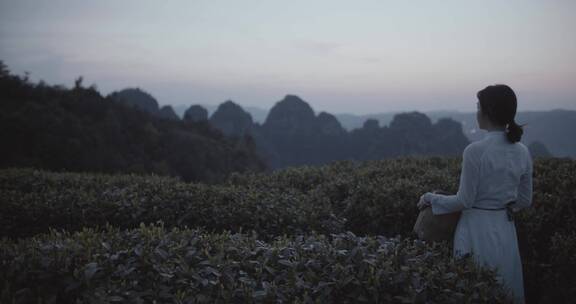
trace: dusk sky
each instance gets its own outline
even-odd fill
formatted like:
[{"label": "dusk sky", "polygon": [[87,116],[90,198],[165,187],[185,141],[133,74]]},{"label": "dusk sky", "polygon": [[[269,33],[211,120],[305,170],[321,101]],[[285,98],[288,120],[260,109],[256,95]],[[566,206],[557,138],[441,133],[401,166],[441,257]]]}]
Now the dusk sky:
[{"label": "dusk sky", "polygon": [[139,87],[155,96],[161,104],[217,104],[230,99],[244,106],[255,106],[267,109],[287,94],[296,94],[309,102],[316,111],[362,114],[395,111],[412,111],[447,110],[472,111],[476,109],[476,92],[489,84],[506,83],[518,93],[520,110],[576,109],[576,0],[407,1],[271,1],[217,1],[186,1],[100,0],[96,1],[64,0],[0,0],[0,59],[16,74],[30,72],[32,80],[72,86],[75,78],[82,75],[86,85],[96,84],[102,95],[127,87]]}]

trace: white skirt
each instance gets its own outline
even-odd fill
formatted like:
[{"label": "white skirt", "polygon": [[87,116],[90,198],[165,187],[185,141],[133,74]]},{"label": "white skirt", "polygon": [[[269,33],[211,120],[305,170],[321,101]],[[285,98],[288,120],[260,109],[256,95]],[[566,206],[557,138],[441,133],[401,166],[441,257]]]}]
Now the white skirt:
[{"label": "white skirt", "polygon": [[492,210],[468,209],[463,211],[456,229],[454,239],[454,257],[460,257],[467,254],[471,254],[478,265],[496,270],[498,276],[498,280],[509,292],[515,303],[524,303],[524,292],[522,266],[518,246],[516,229],[513,221],[509,221],[506,210],[500,210],[496,211]]}]

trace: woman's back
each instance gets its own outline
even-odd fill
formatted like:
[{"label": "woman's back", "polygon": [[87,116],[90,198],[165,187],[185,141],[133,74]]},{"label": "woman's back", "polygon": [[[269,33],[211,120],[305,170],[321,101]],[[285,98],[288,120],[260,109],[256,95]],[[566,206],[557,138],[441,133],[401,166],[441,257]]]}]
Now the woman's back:
[{"label": "woman's back", "polygon": [[470,157],[468,161],[477,162],[478,166],[478,184],[474,207],[489,208],[495,209],[502,208],[508,203],[512,201],[520,201],[518,203],[524,206],[528,203],[523,195],[523,188],[527,175],[531,174],[531,158],[528,149],[521,143],[510,143],[505,136],[505,132],[489,132],[483,140],[471,144],[469,149]]}]

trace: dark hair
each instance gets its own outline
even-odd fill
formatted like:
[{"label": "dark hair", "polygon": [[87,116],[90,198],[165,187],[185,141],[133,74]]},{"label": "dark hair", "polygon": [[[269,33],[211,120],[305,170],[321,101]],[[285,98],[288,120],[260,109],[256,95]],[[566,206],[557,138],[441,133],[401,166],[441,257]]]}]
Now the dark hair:
[{"label": "dark hair", "polygon": [[515,121],[515,117],[517,108],[517,99],[515,93],[509,86],[501,84],[495,84],[487,87],[477,93],[477,95],[482,113],[488,117],[495,124],[506,127],[506,135],[508,140],[512,143],[519,142],[522,136],[523,132],[522,126],[518,125]]}]

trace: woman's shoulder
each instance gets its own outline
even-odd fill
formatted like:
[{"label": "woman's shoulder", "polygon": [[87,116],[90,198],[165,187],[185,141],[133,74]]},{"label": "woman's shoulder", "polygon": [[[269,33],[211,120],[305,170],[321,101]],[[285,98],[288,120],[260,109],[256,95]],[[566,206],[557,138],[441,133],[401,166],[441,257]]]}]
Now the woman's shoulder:
[{"label": "woman's shoulder", "polygon": [[463,152],[464,156],[478,157],[482,155],[488,146],[486,142],[486,140],[478,140],[480,141],[475,141],[471,143],[465,148]]},{"label": "woman's shoulder", "polygon": [[482,140],[480,141],[476,141],[471,143],[464,149],[463,154],[463,161],[467,163],[480,163],[486,150],[486,146],[483,142]]},{"label": "woman's shoulder", "polygon": [[524,153],[530,154],[529,153],[531,152],[529,152],[529,148],[521,142],[517,142],[513,144],[518,147],[517,149],[523,152]]}]

